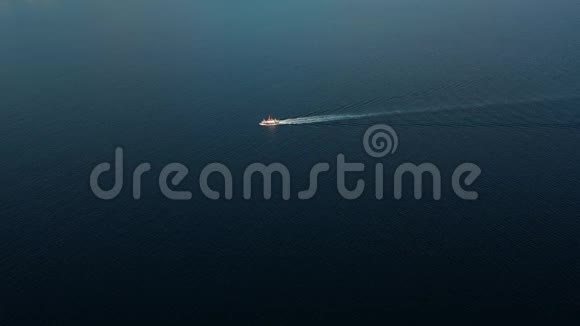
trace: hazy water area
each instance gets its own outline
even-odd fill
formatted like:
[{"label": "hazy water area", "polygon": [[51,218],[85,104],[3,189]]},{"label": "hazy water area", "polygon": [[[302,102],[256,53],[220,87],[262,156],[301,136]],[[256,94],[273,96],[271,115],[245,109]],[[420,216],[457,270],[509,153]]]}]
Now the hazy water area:
[{"label": "hazy water area", "polygon": [[[580,19],[580,2],[571,0],[439,1],[416,0],[164,1],[0,0],[0,320],[2,325],[22,324],[51,325],[121,322],[173,322],[267,324],[418,322],[450,317],[463,320],[571,320],[580,308]],[[441,173],[441,200],[434,200],[427,180],[423,199],[414,199],[412,186],[404,188],[402,200],[393,194],[394,170],[406,162],[435,164]],[[243,177],[246,166],[255,163],[283,163],[291,173],[290,200],[282,199],[281,178],[273,177],[273,198],[261,199],[261,183],[256,179],[252,200],[243,198]],[[124,188],[114,200],[101,200],[92,193],[88,179],[96,164],[113,161],[118,146],[124,151]],[[207,199],[198,186],[201,169],[213,161],[226,165],[234,176],[233,199]],[[398,138],[397,152],[379,159],[367,154],[363,145],[365,131],[376,123],[391,126]],[[192,200],[176,201],[164,197],[157,182],[163,166],[175,162],[185,165],[190,172],[176,189],[192,191]],[[364,162],[365,171],[345,178],[350,189],[363,179],[366,187],[360,199],[346,200],[337,191],[337,156],[341,153],[348,162]],[[483,172],[469,188],[479,193],[478,200],[462,200],[452,190],[452,171],[465,161],[477,164]],[[318,162],[329,162],[331,171],[320,175],[317,195],[301,201],[297,193],[309,187],[309,170]],[[131,185],[132,171],[142,162],[150,162],[152,169],[143,176],[141,200],[134,200]],[[376,163],[384,165],[385,189],[382,200],[375,197]],[[270,114],[284,122],[276,127],[261,127],[257,123]],[[223,190],[223,180],[213,175],[208,181],[214,189]],[[112,174],[102,178],[103,187],[113,185]]]}]

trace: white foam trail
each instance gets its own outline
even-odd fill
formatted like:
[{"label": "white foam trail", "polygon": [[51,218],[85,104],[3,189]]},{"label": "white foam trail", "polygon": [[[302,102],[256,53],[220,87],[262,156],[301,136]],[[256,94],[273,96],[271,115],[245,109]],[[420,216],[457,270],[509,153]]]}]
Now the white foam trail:
[{"label": "white foam trail", "polygon": [[449,105],[433,107],[401,110],[396,110],[359,114],[334,114],[306,117],[302,117],[280,120],[279,125],[291,125],[312,124],[330,122],[349,120],[363,119],[367,118],[409,114],[436,112],[445,111],[460,110],[475,109],[482,108],[494,105],[520,104],[538,101],[555,100],[570,98],[576,96],[560,96],[551,98],[541,97],[537,97],[526,99],[507,101],[493,101],[469,105]]},{"label": "white foam trail", "polygon": [[399,115],[404,114],[421,113],[444,110],[448,110],[452,107],[434,107],[432,108],[415,109],[403,110],[394,110],[390,111],[369,113],[359,114],[335,114],[325,115],[306,117],[301,117],[289,119],[280,120],[279,125],[292,125],[311,124],[331,122],[362,119],[383,116]]},{"label": "white foam trail", "polygon": [[289,119],[280,120],[279,125],[288,125],[309,124],[329,122],[338,121],[349,120],[360,119],[382,115],[386,113],[369,113],[367,114],[336,114],[316,116],[306,117],[301,117]]}]

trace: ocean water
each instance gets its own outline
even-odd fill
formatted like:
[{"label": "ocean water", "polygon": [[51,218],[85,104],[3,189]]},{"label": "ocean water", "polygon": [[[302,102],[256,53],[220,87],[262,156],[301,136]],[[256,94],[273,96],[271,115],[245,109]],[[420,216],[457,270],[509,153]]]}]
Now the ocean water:
[{"label": "ocean water", "polygon": [[[0,293],[1,325],[21,324],[52,325],[116,322],[175,322],[260,324],[421,322],[442,318],[492,320],[574,319],[580,304],[580,171],[580,64],[579,5],[576,1],[332,0],[264,1],[147,1],[0,0]],[[405,162],[435,164],[442,173],[442,199],[435,201],[427,190],[422,200],[413,199],[413,188],[405,187],[401,201],[393,198],[393,170]],[[259,182],[250,201],[243,198],[243,173],[249,163],[283,163],[291,172],[291,199],[283,201],[279,178],[274,178],[272,200],[260,199]],[[101,162],[113,162],[116,147],[124,148],[124,188],[114,200],[97,199],[88,184],[92,169]],[[213,161],[229,167],[235,183],[233,200],[208,200],[199,189],[200,170]],[[363,146],[364,131],[376,124],[388,124],[400,139],[396,153],[379,159],[368,156]],[[336,161],[339,154],[366,165],[366,172],[347,176],[349,188],[361,177],[367,184],[359,199],[343,200],[336,190]],[[171,201],[161,194],[157,180],[162,168],[173,161],[186,165],[190,173],[177,188],[193,192],[191,201]],[[463,162],[477,163],[483,173],[470,188],[480,194],[475,201],[460,200],[451,189],[451,174]],[[319,162],[330,162],[331,171],[321,175],[318,193],[310,200],[299,200],[296,193],[308,187],[310,167]],[[152,171],[144,175],[141,200],[132,198],[131,173],[142,161],[151,163]],[[378,201],[374,195],[374,168],[378,162],[385,167],[385,197]],[[267,129],[256,124],[269,114],[293,122]],[[113,184],[111,174],[102,177],[103,187]],[[221,179],[212,177],[209,184],[220,190]]]}]

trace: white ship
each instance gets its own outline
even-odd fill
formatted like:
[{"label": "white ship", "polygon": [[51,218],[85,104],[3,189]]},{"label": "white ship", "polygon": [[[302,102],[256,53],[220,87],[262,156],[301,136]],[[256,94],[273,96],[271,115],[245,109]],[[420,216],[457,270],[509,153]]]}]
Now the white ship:
[{"label": "white ship", "polygon": [[271,117],[272,116],[268,116],[268,118],[263,120],[259,123],[259,125],[264,126],[271,126],[278,125],[280,121]]}]

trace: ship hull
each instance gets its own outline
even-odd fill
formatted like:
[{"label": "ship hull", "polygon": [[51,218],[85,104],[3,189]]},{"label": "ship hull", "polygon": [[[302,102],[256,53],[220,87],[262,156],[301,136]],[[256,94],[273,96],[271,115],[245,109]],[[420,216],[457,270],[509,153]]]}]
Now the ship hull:
[{"label": "ship hull", "polygon": [[279,125],[279,122],[270,123],[266,122],[260,122],[259,125],[262,126],[274,126]]}]

